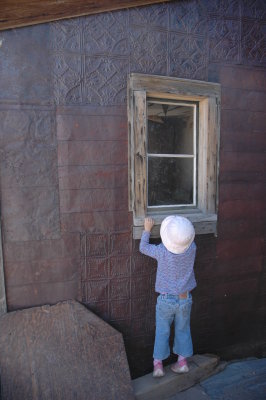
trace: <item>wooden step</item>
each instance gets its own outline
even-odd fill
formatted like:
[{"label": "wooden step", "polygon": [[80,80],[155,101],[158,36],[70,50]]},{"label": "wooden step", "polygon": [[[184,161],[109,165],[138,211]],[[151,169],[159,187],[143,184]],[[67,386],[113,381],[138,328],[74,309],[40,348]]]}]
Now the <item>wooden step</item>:
[{"label": "wooden step", "polygon": [[136,400],[163,400],[177,393],[195,385],[197,383],[211,375],[219,363],[219,357],[207,354],[209,355],[194,355],[188,359],[189,372],[184,374],[177,374],[171,371],[170,366],[165,367],[165,376],[160,378],[154,378],[151,373],[139,378],[133,380],[133,387]]}]

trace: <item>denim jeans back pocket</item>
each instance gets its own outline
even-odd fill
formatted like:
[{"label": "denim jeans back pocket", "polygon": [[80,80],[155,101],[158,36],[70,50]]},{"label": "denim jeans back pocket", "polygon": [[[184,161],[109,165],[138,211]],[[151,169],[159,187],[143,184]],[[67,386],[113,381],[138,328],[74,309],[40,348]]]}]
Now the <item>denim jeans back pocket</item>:
[{"label": "denim jeans back pocket", "polygon": [[157,300],[156,310],[159,315],[160,316],[167,319],[173,317],[175,312],[176,304],[176,302],[172,299],[166,299],[162,298],[159,296]]},{"label": "denim jeans back pocket", "polygon": [[180,310],[184,318],[189,317],[191,312],[192,304],[192,298],[190,297],[186,299],[180,299],[180,304],[179,302],[180,307]]}]

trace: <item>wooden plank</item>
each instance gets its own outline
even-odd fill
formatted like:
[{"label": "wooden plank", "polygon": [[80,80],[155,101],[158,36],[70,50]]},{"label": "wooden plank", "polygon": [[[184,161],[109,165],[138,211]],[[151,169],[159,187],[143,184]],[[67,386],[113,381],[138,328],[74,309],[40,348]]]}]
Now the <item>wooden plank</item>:
[{"label": "wooden plank", "polygon": [[204,100],[199,103],[199,130],[198,165],[199,174],[198,177],[198,205],[201,210],[207,213],[213,213],[216,211],[218,204],[218,194],[217,187],[219,163],[219,143],[220,121],[220,95],[212,96]]},{"label": "wooden plank", "polygon": [[[184,215],[190,219],[195,229],[196,234],[215,234],[216,236],[217,216],[215,215],[205,216],[205,217],[201,219],[195,220],[187,215]],[[140,239],[143,231],[143,226],[134,226],[133,229],[133,239]],[[151,238],[159,238],[160,236],[160,225],[158,224],[153,227],[151,234]]]},{"label": "wooden plank", "polygon": [[135,216],[140,217],[145,217],[147,206],[147,189],[146,146],[146,95],[145,91],[134,91],[134,97],[133,106],[134,110],[133,119],[134,150],[134,189],[135,197],[134,206]]},{"label": "wooden plank", "polygon": [[[199,223],[207,221],[214,222],[218,221],[217,220],[217,214],[206,214],[201,212],[200,210],[196,209],[194,213],[190,210],[184,211],[174,211],[173,214],[177,214],[185,217],[189,219],[193,224],[195,223]],[[163,219],[167,217],[170,213],[167,213],[163,214],[149,215],[154,219],[155,225],[159,225],[162,223]],[[143,228],[143,219],[140,217],[134,219],[134,224],[135,226],[139,226]]]},{"label": "wooden plank", "polygon": [[189,358],[189,367],[190,371],[189,374],[175,374],[170,370],[170,366],[165,367],[166,373],[164,377],[155,382],[154,378],[151,373],[150,373],[132,381],[133,385],[135,397],[136,400],[149,400],[147,399],[160,400],[174,396],[175,398],[180,397],[176,394],[194,385],[200,381],[211,375],[218,364],[219,360],[218,356],[207,355],[195,355]]},{"label": "wooden plank", "polygon": [[43,1],[35,0],[1,0],[0,9],[0,30],[31,25],[58,20],[110,11],[126,8],[146,5],[163,2],[171,0],[111,0],[113,1],[105,0],[41,0]]},{"label": "wooden plank", "polygon": [[207,164],[206,162],[208,154],[207,152],[208,148],[207,136],[208,126],[208,115],[209,111],[208,102],[208,98],[199,103],[199,118],[198,153],[198,206],[202,211],[206,212],[207,187]]},{"label": "wooden plank", "polygon": [[210,213],[214,213],[216,211],[218,204],[218,199],[217,182],[218,178],[219,156],[219,143],[220,121],[220,112],[218,111],[220,107],[220,99],[217,97],[211,97],[208,102],[208,108],[209,106],[208,115],[208,148],[207,152],[208,156],[207,161],[207,181],[206,188],[207,192],[206,205],[206,212]]},{"label": "wooden plank", "polygon": [[134,147],[133,122],[133,117],[134,113],[133,106],[133,91],[131,87],[131,81],[128,77],[127,88],[127,99],[128,99],[127,103],[128,125],[128,193],[129,211],[133,211],[134,207],[134,153],[133,155]]},{"label": "wooden plank", "polygon": [[5,283],[4,271],[3,264],[3,260],[2,241],[2,237],[1,222],[0,225],[0,316],[3,314],[5,314],[7,310],[6,300]]},{"label": "wooden plank", "polygon": [[156,92],[163,93],[168,97],[168,94],[176,95],[178,96],[183,95],[187,97],[192,96],[195,101],[195,95],[199,98],[202,96],[206,97],[215,96],[220,96],[221,90],[220,84],[209,82],[194,80],[169,77],[152,75],[148,75],[135,73],[131,73],[130,76],[132,84],[135,90],[143,90],[147,91],[147,95],[150,95],[150,92],[154,93],[156,87]]}]

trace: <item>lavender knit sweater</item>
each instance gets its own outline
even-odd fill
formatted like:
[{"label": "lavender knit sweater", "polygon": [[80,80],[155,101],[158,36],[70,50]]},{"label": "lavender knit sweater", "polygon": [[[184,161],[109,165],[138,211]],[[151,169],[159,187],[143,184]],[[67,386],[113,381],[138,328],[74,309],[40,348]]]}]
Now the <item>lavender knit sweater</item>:
[{"label": "lavender knit sweater", "polygon": [[150,233],[146,231],[143,231],[140,243],[140,252],[151,257],[156,259],[158,263],[156,278],[155,291],[159,293],[164,293],[177,295],[191,290],[196,287],[196,282],[193,269],[196,251],[196,246],[194,241],[190,246],[183,254],[174,254],[167,250],[163,243],[156,245],[149,244]]}]

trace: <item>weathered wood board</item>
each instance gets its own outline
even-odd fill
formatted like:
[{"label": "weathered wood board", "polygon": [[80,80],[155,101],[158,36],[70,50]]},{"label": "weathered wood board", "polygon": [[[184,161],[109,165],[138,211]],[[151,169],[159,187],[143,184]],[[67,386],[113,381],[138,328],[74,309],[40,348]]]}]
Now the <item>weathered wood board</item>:
[{"label": "weathered wood board", "polygon": [[0,318],[0,346],[1,400],[14,400],[23,399],[32,400],[69,399],[88,400],[125,400],[134,398],[122,335],[79,303],[74,301],[66,301],[53,306],[43,306],[9,313]]},{"label": "weathered wood board", "polygon": [[3,260],[2,241],[2,233],[1,222],[0,224],[0,315],[6,313],[7,309],[6,301],[5,282],[4,271],[3,264]]},{"label": "weathered wood board", "polygon": [[18,1],[12,0],[1,0],[0,9],[0,30],[30,25],[68,18],[93,14],[114,10],[163,2],[170,0],[111,0],[113,1],[105,0],[59,0],[55,1],[51,0],[40,1],[36,0],[22,0]]}]

